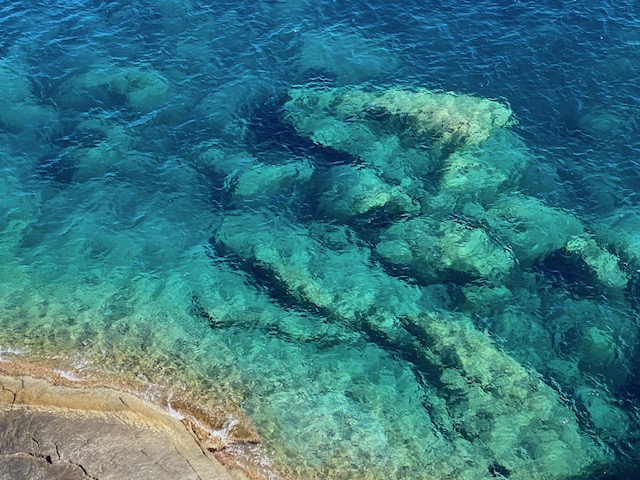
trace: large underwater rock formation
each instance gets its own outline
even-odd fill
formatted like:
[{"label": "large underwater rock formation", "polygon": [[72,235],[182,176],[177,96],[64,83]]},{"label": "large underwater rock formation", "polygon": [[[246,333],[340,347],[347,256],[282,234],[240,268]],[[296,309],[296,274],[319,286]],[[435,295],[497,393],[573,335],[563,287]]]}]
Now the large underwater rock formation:
[{"label": "large underwater rock formation", "polygon": [[[585,417],[597,434],[620,439],[632,426],[632,420],[609,393],[624,386],[627,363],[637,341],[637,328],[621,318],[613,325],[597,314],[586,323],[584,314],[596,305],[569,294],[568,288],[545,274],[544,263],[557,262],[560,274],[603,292],[622,304],[630,276],[629,267],[618,255],[623,254],[576,214],[523,193],[524,172],[535,157],[511,127],[516,124],[508,104],[466,95],[410,89],[313,88],[293,88],[281,116],[300,135],[341,159],[316,167],[313,176],[304,176],[305,188],[293,189],[299,203],[314,204],[321,221],[257,211],[250,195],[265,190],[258,174],[266,168],[257,163],[243,167],[241,198],[217,225],[213,243],[234,256],[252,275],[340,330],[358,332],[385,350],[400,352],[427,390],[424,403],[435,429],[448,440],[452,455],[467,459],[465,465],[454,467],[435,454],[434,471],[460,478],[480,478],[488,473],[516,478],[566,478],[584,474],[612,460],[612,452],[600,446],[583,427]],[[577,390],[578,413],[566,403],[562,388]],[[463,294],[456,313],[450,311],[452,300],[440,287]],[[548,319],[559,304],[565,314],[553,324]],[[616,373],[601,385],[592,378],[606,373],[605,369]],[[625,334],[626,342],[604,333],[606,327]],[[557,348],[559,339],[571,336],[577,340]],[[245,184],[254,177],[255,187]]]}]

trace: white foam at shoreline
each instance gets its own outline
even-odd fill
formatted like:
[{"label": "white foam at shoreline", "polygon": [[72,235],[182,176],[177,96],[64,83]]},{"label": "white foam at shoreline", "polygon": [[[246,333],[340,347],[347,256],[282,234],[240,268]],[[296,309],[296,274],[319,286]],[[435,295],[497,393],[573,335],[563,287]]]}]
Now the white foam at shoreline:
[{"label": "white foam at shoreline", "polygon": [[67,371],[60,369],[53,369],[53,371],[61,377],[63,378],[74,382],[78,382],[84,380],[73,373],[74,372]]},{"label": "white foam at shoreline", "polygon": [[180,421],[181,421],[186,418],[182,413],[174,409],[170,404],[171,403],[167,403],[167,405],[165,409],[170,416]]},{"label": "white foam at shoreline", "polygon": [[212,429],[206,430],[212,437],[219,438],[224,444],[228,443],[229,434],[232,428],[240,422],[238,420],[229,415],[227,419],[223,425],[221,429]]},{"label": "white foam at shoreline", "polygon": [[20,349],[16,349],[9,347],[4,347],[0,346],[0,355],[4,354],[17,355],[21,355],[25,353],[25,351]]},{"label": "white foam at shoreline", "polygon": [[6,354],[11,355],[21,355],[25,353],[23,350],[11,348],[12,347],[4,347],[0,346],[0,362],[7,362],[11,360],[9,359],[5,358],[2,356]]},{"label": "white foam at shoreline", "polygon": [[219,439],[225,446],[229,444],[229,435],[231,430],[240,422],[231,415],[228,416],[226,421],[220,429],[211,429],[194,417],[190,415],[185,415],[172,407],[169,401],[165,409],[169,415],[181,421],[186,418],[199,428],[208,433],[211,437]]}]

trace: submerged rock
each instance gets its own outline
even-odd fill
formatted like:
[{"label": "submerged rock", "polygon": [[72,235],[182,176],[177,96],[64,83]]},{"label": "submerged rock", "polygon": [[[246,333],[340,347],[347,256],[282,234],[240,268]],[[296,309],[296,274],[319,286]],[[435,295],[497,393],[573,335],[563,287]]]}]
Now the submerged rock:
[{"label": "submerged rock", "polygon": [[581,432],[576,414],[562,402],[558,394],[534,373],[528,370],[498,348],[486,333],[478,331],[467,318],[424,314],[407,322],[425,349],[425,358],[432,366],[432,379],[439,382],[439,392],[446,398],[453,425],[472,444],[486,448],[488,461],[509,473],[509,478],[527,479],[538,478],[566,478],[586,472],[596,464],[610,459],[587,434]]},{"label": "submerged rock", "polygon": [[262,214],[246,213],[242,215],[227,216],[216,233],[216,239],[244,259],[269,272],[273,279],[303,304],[312,305],[339,318],[350,320],[377,311],[394,311],[398,314],[413,312],[420,297],[419,291],[377,269],[372,269],[369,264],[370,252],[353,244],[346,245],[339,251],[328,248],[313,238],[305,226],[288,224],[284,219],[274,223]]},{"label": "submerged rock", "polygon": [[[551,207],[533,197],[516,194],[501,196],[486,213],[485,219],[495,232],[499,233],[512,248],[517,259],[523,265],[529,265],[564,247],[570,239],[583,233],[584,227],[576,217],[559,209]],[[482,213],[478,215],[482,219]]]},{"label": "submerged rock", "polygon": [[[285,105],[285,117],[301,135],[314,139],[318,143],[344,151],[355,149],[364,139],[362,135],[355,135],[353,141],[348,142],[347,137],[354,129],[365,128],[374,133],[385,132],[398,135],[404,145],[430,149],[438,156],[466,146],[479,145],[490,137],[494,130],[513,124],[511,109],[502,103],[462,94],[433,92],[425,89],[412,90],[395,88],[369,91],[354,89],[323,89],[301,88],[290,90],[290,99]],[[354,146],[344,147],[345,142]]]},{"label": "submerged rock", "polygon": [[54,108],[39,101],[33,93],[30,83],[25,71],[20,71],[20,63],[10,58],[2,58],[0,62],[0,83],[2,87],[0,91],[0,125],[3,129],[16,132],[24,131],[46,133],[50,133],[58,128],[58,115]]},{"label": "submerged rock", "polygon": [[396,121],[401,122],[414,134],[421,138],[428,138],[442,148],[477,145],[488,139],[496,129],[513,124],[511,109],[505,104],[495,101],[462,94],[433,92],[422,89],[412,91],[391,88],[375,98],[367,105],[367,109],[380,110],[377,114],[384,113],[389,115]]},{"label": "submerged rock", "polygon": [[418,217],[413,219],[400,221],[382,233],[381,240],[375,250],[392,264],[408,266],[420,277],[431,282],[450,278],[453,272],[495,280],[503,278],[516,265],[511,251],[496,243],[482,228],[475,228],[458,221],[448,220],[438,223],[426,217]]},{"label": "submerged rock", "polygon": [[332,26],[324,30],[305,32],[302,36],[302,47],[299,53],[298,66],[303,73],[315,72],[324,73],[335,76],[339,84],[346,84],[361,83],[376,77],[397,67],[399,63],[397,56],[385,45],[349,30]]},{"label": "submerged rock", "polygon": [[296,188],[300,188],[312,177],[314,170],[313,165],[306,160],[294,161],[283,164],[276,165],[262,164],[258,163],[245,171],[238,176],[233,191],[235,201],[248,202],[255,204],[266,204],[280,194],[285,194],[292,196]]},{"label": "submerged rock", "polygon": [[0,259],[3,267],[10,264],[14,261],[24,237],[30,226],[37,222],[40,214],[41,204],[40,194],[26,194],[22,191],[18,178],[7,175],[3,175],[0,179],[0,194],[3,200],[0,206],[0,229],[2,233],[0,237]]},{"label": "submerged rock", "polygon": [[142,66],[118,66],[110,64],[94,67],[89,72],[72,77],[61,86],[59,94],[64,102],[75,102],[74,98],[81,93],[90,94],[92,90],[105,89],[113,93],[123,96],[133,108],[145,113],[160,108],[166,101],[170,92],[169,81],[159,72],[150,67]]},{"label": "submerged rock", "polygon": [[118,166],[123,169],[130,169],[140,162],[140,154],[136,155],[133,148],[135,142],[131,132],[123,125],[110,120],[106,114],[101,117],[88,117],[83,119],[77,127],[96,134],[99,140],[71,147],[67,150],[74,166],[73,180],[80,182],[98,178],[113,170]]},{"label": "submerged rock", "polygon": [[[394,188],[400,187],[421,209],[408,210],[390,225],[355,228],[396,275],[432,284],[450,282],[461,288],[467,301],[463,308],[474,318],[475,325],[468,319],[430,313],[411,315],[411,310],[425,311],[423,298],[414,297],[414,308],[398,308],[395,301],[383,306],[377,301],[349,311],[380,345],[405,353],[425,381],[434,386],[430,412],[438,429],[454,424],[472,451],[481,444],[491,452],[487,471],[512,478],[569,478],[612,459],[582,430],[575,413],[565,406],[559,394],[521,364],[529,364],[567,388],[593,388],[592,376],[607,375],[606,385],[617,390],[627,382],[628,350],[600,331],[602,315],[594,311],[583,319],[576,314],[556,315],[565,307],[556,296],[569,295],[575,275],[587,273],[579,282],[600,286],[620,300],[631,275],[617,255],[621,247],[625,258],[638,258],[634,235],[614,235],[615,249],[608,234],[592,235],[590,227],[577,215],[522,193],[521,181],[527,165],[537,161],[520,137],[507,129],[513,122],[510,109],[501,103],[457,94],[398,89],[379,90],[298,88],[291,91],[282,115],[300,135],[323,147],[347,153],[354,164],[334,171],[372,171],[377,178],[358,198],[368,199],[373,205],[359,209],[338,175],[323,189],[335,192],[324,211],[337,221],[372,208],[386,208]],[[624,436],[627,430],[624,412],[607,399],[605,406],[584,401],[582,411],[604,435]],[[344,305],[352,303],[350,297],[334,289],[323,307],[331,318],[345,319]],[[483,330],[507,339],[514,357],[496,347]],[[636,328],[624,322],[611,326],[615,332],[628,332],[631,344],[636,345]],[[292,292],[304,292],[306,287],[275,274]],[[321,260],[302,283],[311,285],[323,269]],[[352,290],[350,265],[344,262],[345,289]],[[545,271],[545,262],[556,265],[563,271]],[[366,281],[375,293],[379,277]],[[608,425],[602,412],[609,412],[616,418]],[[289,261],[282,258],[267,268],[277,271],[277,263]],[[587,296],[593,289],[575,290]],[[321,256],[331,257],[333,253],[325,250]]]},{"label": "submerged rock", "polygon": [[597,105],[584,113],[578,120],[577,124],[579,129],[585,133],[592,136],[596,139],[606,141],[610,141],[617,138],[626,138],[638,127],[633,117],[633,112],[629,111],[625,111],[624,107]]},{"label": "submerged rock", "polygon": [[347,165],[331,168],[325,184],[321,190],[319,208],[328,215],[340,221],[347,221],[356,216],[364,214],[376,208],[381,208],[392,214],[412,213],[419,212],[420,204],[414,200],[399,186],[390,185],[374,173],[372,169],[362,167],[360,168]]},{"label": "submerged rock", "polygon": [[515,260],[511,251],[493,240],[483,228],[474,228],[455,221],[446,221],[441,224],[441,229],[443,233],[442,243],[442,262],[445,267],[461,272],[494,280],[504,278],[515,265]]},{"label": "submerged rock", "polygon": [[440,204],[441,208],[448,208],[453,211],[468,202],[478,202],[484,205],[489,205],[497,200],[500,194],[513,191],[517,188],[526,165],[532,161],[532,155],[518,136],[506,129],[499,129],[492,134],[482,146],[475,146],[462,149],[451,154],[443,161],[442,172],[438,186],[438,196],[433,200],[433,204]]},{"label": "submerged rock", "polygon": [[585,235],[571,238],[565,247],[567,251],[578,255],[583,259],[585,263],[596,275],[598,280],[605,285],[614,288],[622,288],[626,286],[628,281],[628,276],[620,267],[620,261],[615,255],[604,248],[593,238]]},{"label": "submerged rock", "polygon": [[[359,247],[343,245],[340,252],[328,248],[311,238],[311,232],[300,226],[269,225],[255,213],[225,218],[215,237],[228,248],[265,271],[274,282],[302,303],[320,308],[327,319],[367,333],[369,339],[410,359],[420,378],[430,386],[425,399],[428,410],[433,406],[434,427],[451,439],[451,449],[459,455],[471,454],[473,459],[468,466],[457,469],[460,478],[486,470],[493,464],[511,473],[511,478],[562,478],[581,473],[607,458],[587,436],[581,432],[574,412],[562,404],[558,394],[539,378],[497,347],[486,333],[478,331],[467,318],[448,314],[420,313],[420,291],[368,265],[368,253]],[[470,251],[468,256],[463,255],[465,248],[461,247],[456,259],[464,268],[489,275],[501,264],[484,253]],[[506,269],[513,267],[512,258],[507,255]],[[376,436],[376,442],[385,442],[384,436]],[[441,401],[447,404],[446,411],[439,407]]]}]

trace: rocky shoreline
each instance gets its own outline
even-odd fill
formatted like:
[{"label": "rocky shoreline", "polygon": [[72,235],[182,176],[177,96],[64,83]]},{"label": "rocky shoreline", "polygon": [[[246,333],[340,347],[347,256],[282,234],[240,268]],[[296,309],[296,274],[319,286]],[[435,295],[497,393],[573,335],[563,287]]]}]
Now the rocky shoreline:
[{"label": "rocky shoreline", "polygon": [[19,360],[4,361],[0,362],[0,480],[63,480],[113,480],[139,478],[152,478],[156,480],[243,480],[265,478],[260,472],[239,470],[224,448],[217,449],[201,440],[204,425],[190,415],[177,411],[167,411],[152,403],[124,390],[66,378],[47,368]]}]

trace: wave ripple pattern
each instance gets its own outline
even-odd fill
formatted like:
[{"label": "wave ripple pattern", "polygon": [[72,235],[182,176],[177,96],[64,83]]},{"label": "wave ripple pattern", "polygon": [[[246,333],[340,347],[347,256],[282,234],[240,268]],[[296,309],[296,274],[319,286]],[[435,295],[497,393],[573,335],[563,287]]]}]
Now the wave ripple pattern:
[{"label": "wave ripple pattern", "polygon": [[211,449],[232,456],[270,479],[559,479],[634,478],[640,474],[639,369],[640,248],[639,23],[635,2],[465,2],[256,0],[207,2],[195,0],[9,2],[0,3],[0,355],[52,362],[71,379],[101,373],[143,383],[151,397],[166,399],[171,414],[198,411],[219,423],[197,423]]}]

